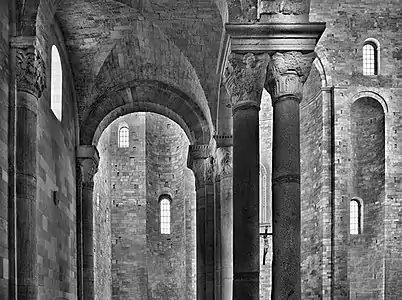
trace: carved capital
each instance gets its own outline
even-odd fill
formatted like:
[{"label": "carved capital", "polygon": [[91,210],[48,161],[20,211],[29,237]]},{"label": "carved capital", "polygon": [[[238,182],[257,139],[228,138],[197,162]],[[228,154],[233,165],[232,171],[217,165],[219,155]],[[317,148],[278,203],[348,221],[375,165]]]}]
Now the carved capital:
[{"label": "carved capital", "polygon": [[291,51],[292,52],[276,53],[273,55],[268,67],[266,86],[267,90],[269,91],[274,102],[284,95],[290,96],[289,95],[296,97],[300,102],[302,98],[303,85],[309,75],[315,55],[314,53],[302,54],[301,52]]},{"label": "carved capital", "polygon": [[191,169],[192,169],[193,163],[196,160],[209,158],[211,152],[210,147],[210,145],[206,144],[202,144],[200,145],[190,145],[189,148],[187,163],[187,167]]},{"label": "carved capital", "polygon": [[260,5],[260,14],[278,15],[276,14],[285,15],[308,15],[310,8],[310,0],[261,0]]},{"label": "carved capital", "polygon": [[222,147],[217,149],[217,165],[218,169],[217,170],[217,174],[219,174],[220,179],[221,179],[232,176],[233,168],[233,148],[231,147]]},{"label": "carved capital", "polygon": [[243,55],[233,53],[230,54],[224,74],[224,82],[231,99],[233,110],[234,110],[243,106],[253,106],[259,109],[261,100],[262,90],[264,85],[269,58],[268,54],[255,55],[250,53]]},{"label": "carved capital", "polygon": [[77,166],[79,170],[80,174],[80,178],[84,185],[93,183],[94,175],[98,172],[99,158],[99,154],[95,146],[89,145],[85,145],[77,147]]},{"label": "carved capital", "polygon": [[33,95],[37,98],[41,97],[43,91],[46,87],[46,70],[45,63],[38,50],[35,38],[19,38],[12,41],[11,45],[16,51],[16,77],[17,89],[20,91],[24,91]]}]

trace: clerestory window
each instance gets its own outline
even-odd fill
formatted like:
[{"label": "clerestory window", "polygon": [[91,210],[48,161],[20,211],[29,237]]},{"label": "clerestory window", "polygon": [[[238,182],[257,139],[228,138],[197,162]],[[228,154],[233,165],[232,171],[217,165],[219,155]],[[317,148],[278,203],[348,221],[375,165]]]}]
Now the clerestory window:
[{"label": "clerestory window", "polygon": [[118,144],[120,148],[125,148],[129,147],[129,131],[128,127],[124,126],[119,129],[118,140]]},{"label": "clerestory window", "polygon": [[54,44],[51,49],[51,109],[55,115],[60,122],[62,119],[62,68],[60,56],[57,48]]},{"label": "clerestory window", "polygon": [[366,41],[363,47],[363,75],[377,75],[378,73],[378,49],[377,44],[371,41]]},{"label": "clerestory window", "polygon": [[352,199],[350,202],[350,234],[354,235],[361,234],[362,230],[362,206],[361,202],[357,199]]},{"label": "clerestory window", "polygon": [[160,201],[160,226],[161,234],[170,234],[171,232],[171,201],[167,197],[163,197]]}]

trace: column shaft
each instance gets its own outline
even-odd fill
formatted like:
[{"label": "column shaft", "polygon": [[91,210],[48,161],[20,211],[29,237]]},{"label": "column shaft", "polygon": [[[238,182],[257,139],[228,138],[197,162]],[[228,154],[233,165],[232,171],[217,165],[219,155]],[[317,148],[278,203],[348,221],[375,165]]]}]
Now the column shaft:
[{"label": "column shaft", "polygon": [[78,164],[76,174],[77,178],[76,195],[76,228],[77,250],[77,300],[84,300],[83,295],[83,244],[82,221],[83,223],[82,214],[82,174],[80,166]]},{"label": "column shaft", "polygon": [[205,273],[206,269],[205,262],[205,244],[206,246],[205,239],[206,203],[205,192],[205,186],[201,187],[198,187],[196,191],[196,245],[197,253],[196,257],[197,283],[197,300],[206,300],[206,282]]},{"label": "column shaft", "polygon": [[300,299],[301,296],[300,285],[300,185],[299,181],[300,175],[300,157],[299,100],[292,96],[283,96],[281,99],[274,102],[273,119],[273,159],[272,176],[273,220],[273,272],[272,299]]},{"label": "column shaft", "polygon": [[255,300],[259,299],[259,174],[259,118],[257,106],[245,106],[240,108],[235,109],[233,113],[233,207],[234,223],[233,232],[234,270],[233,293],[233,299],[238,300]]},{"label": "column shaft", "polygon": [[94,185],[93,180],[89,182],[84,182],[82,186],[82,216],[83,250],[83,291],[85,300],[91,300],[95,299],[94,282],[94,226],[93,203],[93,189]]},{"label": "column shaft", "polygon": [[222,238],[221,221],[221,191],[220,180],[215,180],[214,207],[214,226],[215,230],[214,235],[214,271],[215,269],[214,278],[215,278],[214,283],[215,283],[214,288],[214,300],[221,300],[221,289],[222,285],[221,280],[222,278],[221,273],[222,269],[221,258],[222,260],[221,253],[221,246],[222,248],[221,242]]},{"label": "column shaft", "polygon": [[17,211],[17,265],[18,299],[29,300],[36,300],[38,295],[37,249],[36,221],[37,205],[36,199],[37,189],[37,153],[38,149],[37,136],[37,119],[38,101],[37,97],[32,94],[25,91],[18,91],[17,96],[16,161],[16,199],[17,203],[16,207]]},{"label": "column shaft", "polygon": [[215,233],[214,226],[214,185],[212,181],[206,183],[205,190],[206,194],[205,227],[205,260],[206,296],[205,300],[214,300],[215,287],[214,278],[214,237]]}]

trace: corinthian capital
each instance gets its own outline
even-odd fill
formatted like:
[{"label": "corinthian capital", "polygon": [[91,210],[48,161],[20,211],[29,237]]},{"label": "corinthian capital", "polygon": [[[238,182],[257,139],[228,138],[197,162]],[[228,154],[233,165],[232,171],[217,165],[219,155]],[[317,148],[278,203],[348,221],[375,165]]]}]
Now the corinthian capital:
[{"label": "corinthian capital", "polygon": [[46,69],[44,61],[40,54],[36,45],[36,39],[31,37],[20,38],[22,37],[13,40],[11,44],[16,51],[16,81],[18,90],[27,92],[33,95],[37,98],[41,97],[43,91],[46,87]]},{"label": "corinthian capital", "polygon": [[89,145],[82,145],[77,148],[77,166],[80,172],[81,179],[84,184],[89,183],[93,183],[94,176],[98,170],[99,160],[99,154],[95,146]]},{"label": "corinthian capital", "polygon": [[301,52],[291,51],[292,52],[278,53],[274,54],[269,64],[267,76],[266,87],[274,101],[282,96],[291,95],[295,97],[301,101],[302,97],[303,84],[306,81],[311,69],[313,61],[315,57],[315,53],[303,54]]},{"label": "corinthian capital", "polygon": [[254,106],[258,108],[260,107],[261,97],[266,75],[267,66],[269,61],[269,55],[267,54],[256,55],[249,53],[242,55],[233,53],[229,56],[226,69],[224,73],[224,81],[232,103],[233,109],[243,106]]}]

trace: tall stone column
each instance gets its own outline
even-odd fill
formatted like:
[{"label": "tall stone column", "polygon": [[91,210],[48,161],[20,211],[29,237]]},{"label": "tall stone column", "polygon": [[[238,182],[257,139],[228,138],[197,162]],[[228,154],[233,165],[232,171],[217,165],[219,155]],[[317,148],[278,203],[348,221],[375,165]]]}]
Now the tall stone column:
[{"label": "tall stone column", "polygon": [[214,163],[211,154],[210,145],[190,145],[188,167],[193,170],[195,175],[196,195],[196,213],[197,267],[197,299],[202,300],[210,300],[214,299]]},{"label": "tall stone column", "polygon": [[301,299],[301,274],[300,247],[301,233],[300,188],[300,128],[299,105],[302,99],[303,84],[308,77],[314,57],[314,53],[307,54],[291,51],[293,52],[277,53],[273,55],[268,68],[267,81],[267,88],[271,95],[273,106],[273,136],[272,187],[273,244],[272,287],[272,299],[278,300],[287,299]]},{"label": "tall stone column", "polygon": [[213,223],[214,231],[214,300],[221,300],[221,271],[222,267],[221,262],[221,246],[222,242],[221,221],[221,192],[220,194],[221,186],[221,181],[220,174],[218,171],[218,161],[215,150],[214,157],[214,168],[215,172],[214,189],[214,225]]},{"label": "tall stone column", "polygon": [[38,294],[37,239],[36,228],[37,222],[36,218],[37,208],[37,166],[38,144],[37,129],[38,101],[46,85],[45,74],[45,65],[38,49],[38,43],[35,37],[20,37],[12,39],[11,46],[16,50],[16,83],[17,87],[16,120],[16,206],[17,216],[16,220],[17,228],[17,279],[18,285],[17,289],[18,299],[29,300],[37,300]]},{"label": "tall stone column", "polygon": [[233,119],[233,224],[234,279],[233,284],[233,300],[255,300],[259,299],[259,191],[259,113],[261,97],[265,79],[267,66],[269,59],[268,54],[256,55],[250,53],[243,55],[233,53],[229,56],[227,66],[224,74],[224,78],[227,90],[231,98]]},{"label": "tall stone column", "polygon": [[77,162],[80,170],[81,180],[81,202],[82,232],[82,264],[83,268],[82,275],[82,283],[83,299],[87,300],[91,300],[95,299],[94,280],[94,223],[93,200],[94,176],[98,169],[99,159],[99,154],[95,146],[89,145],[82,145],[77,148]]},{"label": "tall stone column", "polygon": [[221,206],[220,213],[220,247],[219,249],[221,261],[220,266],[220,273],[221,277],[220,282],[220,299],[225,300],[232,300],[233,280],[233,198],[232,187],[233,183],[232,176],[232,160],[233,156],[232,137],[231,137],[217,139],[217,165],[218,167],[217,174],[220,180],[220,202]]}]

